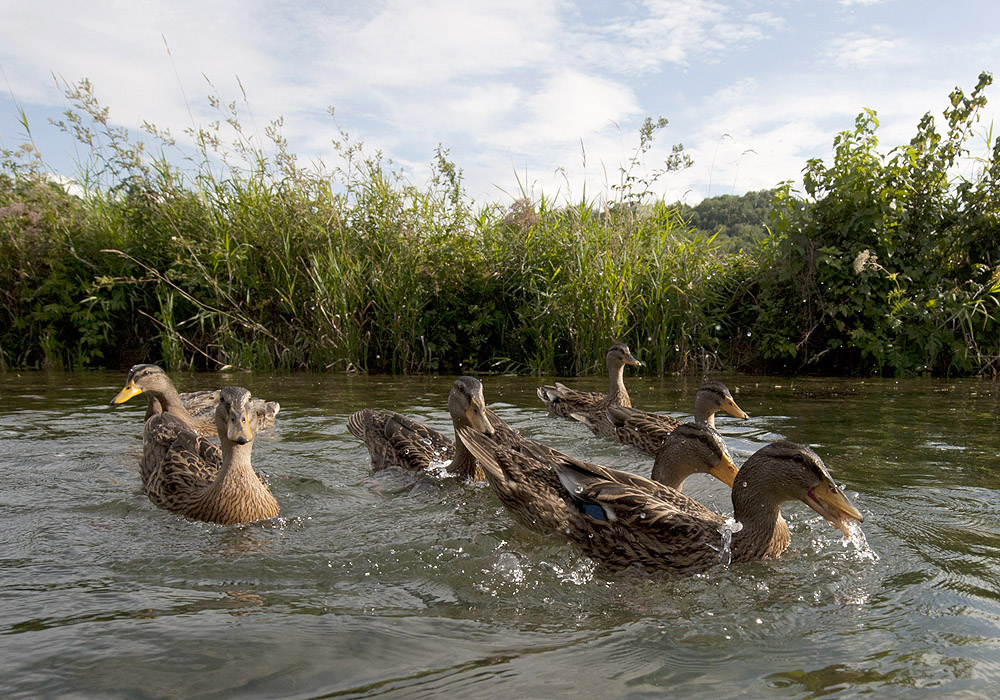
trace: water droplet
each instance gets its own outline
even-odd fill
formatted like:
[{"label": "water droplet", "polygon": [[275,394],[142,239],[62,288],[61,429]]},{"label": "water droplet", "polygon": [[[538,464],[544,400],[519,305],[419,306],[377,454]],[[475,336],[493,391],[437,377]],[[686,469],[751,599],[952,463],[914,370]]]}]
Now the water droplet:
[{"label": "water droplet", "polygon": [[579,494],[583,494],[584,488],[582,485],[578,485],[575,490],[575,493]]}]

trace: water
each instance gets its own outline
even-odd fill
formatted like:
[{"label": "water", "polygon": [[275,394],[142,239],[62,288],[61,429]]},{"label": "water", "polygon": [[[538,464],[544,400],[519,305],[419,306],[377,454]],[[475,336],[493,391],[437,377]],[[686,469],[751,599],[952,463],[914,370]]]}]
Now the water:
[{"label": "water", "polygon": [[[988,382],[726,378],[751,420],[718,419],[738,464],[767,440],[783,437],[813,445],[866,518],[862,528],[869,549],[851,543],[801,503],[785,506],[793,543],[781,560],[722,568],[677,582],[634,572],[607,574],[561,541],[531,534],[513,522],[487,487],[389,470],[372,475],[366,450],[345,429],[346,416],[360,407],[393,408],[451,432],[444,406],[452,378],[234,375],[226,379],[283,404],[277,427],[256,437],[253,462],[268,475],[283,516],[279,522],[238,528],[196,523],[153,507],[138,489],[137,461],[141,450],[141,401],[108,407],[125,373],[9,374],[0,375],[0,511],[3,524],[0,575],[0,695],[7,698],[307,698],[330,697],[440,698],[529,697],[688,698],[995,697],[1000,684],[1000,512],[997,428],[1000,389]],[[548,418],[534,394],[535,378],[485,378],[486,399],[502,417],[529,436],[593,461],[648,474],[651,461],[572,424]],[[686,416],[697,384],[691,380],[632,378],[627,378],[635,405]],[[727,489],[708,477],[692,477],[686,490],[712,507],[729,513]],[[182,389],[209,388],[222,382],[212,375],[175,376]],[[575,385],[601,389],[603,380],[574,381]]]}]

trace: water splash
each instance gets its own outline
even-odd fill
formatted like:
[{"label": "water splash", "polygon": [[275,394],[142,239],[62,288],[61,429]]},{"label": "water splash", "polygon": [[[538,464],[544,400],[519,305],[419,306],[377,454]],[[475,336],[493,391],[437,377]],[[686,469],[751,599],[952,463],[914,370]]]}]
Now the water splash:
[{"label": "water splash", "polygon": [[739,532],[743,529],[743,525],[731,517],[722,525],[718,529],[722,537],[722,543],[719,552],[720,561],[725,565],[729,565],[732,559],[731,544],[733,534]]},{"label": "water splash", "polygon": [[428,467],[427,471],[436,478],[443,479],[452,476],[451,472],[448,470],[453,460],[450,459],[442,461],[433,460]]},{"label": "water splash", "polygon": [[520,585],[525,582],[526,574],[525,568],[522,564],[518,556],[511,552],[501,552],[498,556],[492,567],[493,573],[509,583]]},{"label": "water splash", "polygon": [[844,541],[845,548],[849,544],[854,546],[858,558],[873,561],[878,561],[880,557],[869,545],[859,523],[852,521],[847,521],[846,526],[849,533]]},{"label": "water splash", "polygon": [[597,564],[588,558],[582,558],[571,567],[567,568],[551,562],[542,562],[541,564],[549,568],[558,578],[561,583],[581,586],[586,584],[593,580]]}]

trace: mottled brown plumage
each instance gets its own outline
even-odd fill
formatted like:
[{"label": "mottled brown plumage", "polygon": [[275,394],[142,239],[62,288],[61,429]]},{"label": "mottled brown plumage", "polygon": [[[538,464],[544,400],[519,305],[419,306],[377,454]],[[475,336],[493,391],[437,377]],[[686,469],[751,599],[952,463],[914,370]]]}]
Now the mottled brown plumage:
[{"label": "mottled brown plumage", "polygon": [[[485,479],[483,472],[460,439],[454,441],[434,430],[397,412],[363,409],[351,415],[348,420],[348,430],[365,443],[371,456],[373,470],[379,470],[393,465],[416,471],[425,470],[435,465],[447,464],[446,470],[453,475],[477,481]],[[492,433],[492,412],[486,408],[480,380],[467,376],[461,376],[455,381],[449,394],[448,408],[456,430],[463,425],[472,426],[483,432]]]},{"label": "mottled brown plumage", "polygon": [[630,398],[623,382],[624,366],[641,366],[640,362],[633,356],[627,344],[623,343],[614,343],[606,355],[606,364],[609,376],[609,391],[605,394],[594,392],[582,392],[571,389],[558,382],[553,386],[542,386],[537,389],[537,394],[552,415],[583,422],[597,434],[607,437],[613,437],[613,429],[604,412],[608,406],[631,406]]},{"label": "mottled brown plumage", "polygon": [[[562,512],[567,496],[554,471],[564,466],[576,464],[580,460],[525,438],[502,444],[494,438],[484,445],[477,437],[478,451],[469,446],[485,470],[486,476],[501,500],[520,522],[537,531],[546,532],[563,530],[569,523]],[[680,510],[694,509],[699,512],[711,513],[699,503],[682,495],[679,490],[687,477],[697,473],[711,474],[728,485],[732,485],[737,471],[721,438],[714,430],[702,425],[687,424],[668,440],[661,451],[660,476],[666,483],[659,483],[628,473],[594,465],[589,466],[622,483],[652,485],[653,490],[665,503],[672,503]],[[479,452],[493,450],[493,457],[484,463]],[[495,468],[498,462],[507,465],[501,469]]]},{"label": "mottled brown plumage", "polygon": [[[200,436],[214,438],[217,434],[215,419],[215,410],[220,398],[220,390],[213,390],[179,393],[171,380],[159,366],[148,364],[139,364],[130,368],[125,387],[112,399],[111,404],[120,404],[138,394],[144,394],[147,399],[146,421],[153,415],[163,412],[172,414],[183,420]],[[281,405],[277,403],[254,398],[252,404],[253,430],[261,430],[273,426]]]},{"label": "mottled brown plumage", "polygon": [[[791,499],[800,499],[846,533],[846,519],[862,520],[861,515],[834,484],[819,457],[809,448],[786,442],[769,444],[753,455],[741,469],[733,493],[734,517],[743,527],[727,526],[727,519],[676,490],[632,474],[568,458],[547,464],[520,451],[499,446],[488,437],[463,427],[460,434],[483,467],[500,500],[520,522],[539,531],[560,534],[576,544],[587,555],[612,570],[638,565],[648,570],[686,576],[717,564],[778,557],[789,543],[788,528],[780,513],[781,504]],[[731,547],[724,547],[724,534],[731,536]]]},{"label": "mottled brown plumage", "polygon": [[[622,443],[631,445],[648,454],[655,455],[660,446],[671,432],[683,422],[671,416],[623,406],[609,406],[606,410],[606,417],[612,428],[612,436]],[[737,418],[745,419],[749,416],[737,405],[728,388],[722,382],[712,381],[702,384],[695,396],[694,415],[695,421],[715,428],[715,415],[720,409]]]},{"label": "mottled brown plumage", "polygon": [[275,517],[279,514],[278,504],[263,480],[251,467],[253,408],[249,391],[240,387],[224,387],[214,415],[221,448],[194,433],[186,422],[170,412],[155,414],[147,420],[144,433],[144,454],[141,470],[144,491],[155,505],[193,519],[225,524],[248,523]]}]

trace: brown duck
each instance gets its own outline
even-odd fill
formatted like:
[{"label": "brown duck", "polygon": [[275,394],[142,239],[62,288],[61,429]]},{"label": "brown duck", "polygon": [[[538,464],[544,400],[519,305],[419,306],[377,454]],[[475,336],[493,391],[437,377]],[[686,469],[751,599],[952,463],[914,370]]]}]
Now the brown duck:
[{"label": "brown duck", "polygon": [[579,507],[569,496],[559,479],[558,471],[581,463],[620,483],[647,489],[664,503],[673,504],[676,509],[711,514],[703,505],[682,495],[679,488],[689,475],[708,472],[731,487],[736,471],[722,438],[709,427],[691,424],[689,432],[680,431],[664,445],[661,476],[670,486],[629,473],[587,463],[523,438],[515,444],[503,445],[491,438],[468,428],[462,428],[459,433],[483,468],[487,479],[502,502],[521,523],[532,529],[543,533],[564,532],[578,524]]},{"label": "brown duck", "polygon": [[[184,421],[201,437],[216,437],[215,410],[220,398],[220,390],[213,390],[179,393],[167,374],[158,366],[149,364],[138,364],[130,369],[125,386],[112,400],[111,404],[120,404],[139,394],[145,394],[147,398],[146,419],[161,412],[171,413]],[[260,430],[273,426],[281,406],[276,402],[252,399],[252,411],[253,429]]]},{"label": "brown duck", "polygon": [[607,437],[614,437],[613,428],[604,412],[610,406],[631,406],[631,402],[623,381],[624,366],[642,366],[640,362],[633,356],[627,344],[619,342],[612,345],[606,355],[606,364],[609,376],[609,388],[606,394],[598,392],[584,392],[573,390],[558,382],[553,386],[542,386],[537,389],[537,394],[552,415],[583,422],[597,434]]},{"label": "brown duck", "polygon": [[195,434],[184,420],[167,411],[151,416],[146,423],[144,435],[144,454],[141,471],[144,491],[155,505],[192,519],[225,524],[249,523],[275,517],[279,514],[279,506],[262,478],[251,466],[251,452],[254,435],[252,424],[256,420],[250,392],[240,387],[224,387],[214,415],[221,447]]},{"label": "brown duck", "polygon": [[[670,433],[683,422],[671,416],[623,406],[609,406],[606,410],[606,418],[612,427],[612,436],[624,444],[628,444],[648,454],[655,455],[659,447]],[[710,381],[702,384],[695,396],[694,417],[696,422],[715,428],[715,414],[721,410],[736,418],[745,419],[749,417],[736,403],[726,385],[717,381]]]},{"label": "brown duck", "polygon": [[646,569],[684,575],[702,571],[717,564],[778,557],[790,543],[789,531],[779,509],[788,500],[800,500],[847,534],[847,520],[862,521],[862,516],[835,484],[818,455],[807,447],[784,441],[766,445],[750,457],[741,469],[733,493],[734,520],[743,526],[727,526],[727,519],[674,489],[642,477],[568,458],[549,465],[522,452],[499,446],[486,435],[464,427],[459,434],[482,465],[499,498],[518,520],[536,529],[561,535],[573,542],[588,556],[612,570],[638,565]]}]

